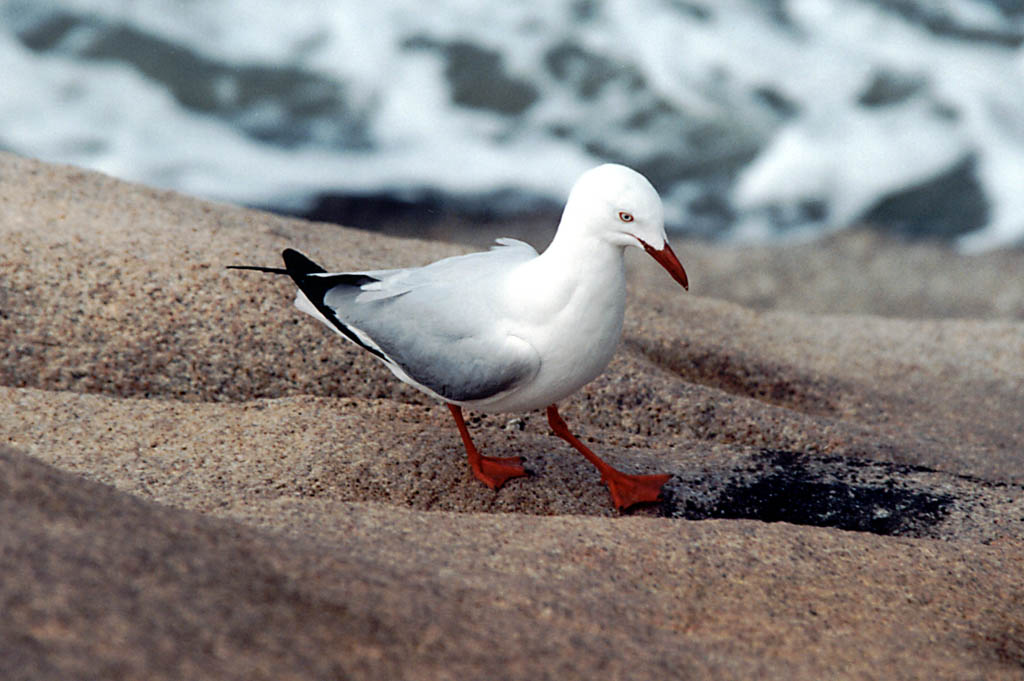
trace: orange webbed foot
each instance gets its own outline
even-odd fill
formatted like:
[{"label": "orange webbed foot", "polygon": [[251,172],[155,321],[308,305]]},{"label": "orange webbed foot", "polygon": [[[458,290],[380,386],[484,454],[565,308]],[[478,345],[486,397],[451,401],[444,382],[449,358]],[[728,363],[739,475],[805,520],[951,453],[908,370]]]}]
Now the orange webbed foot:
[{"label": "orange webbed foot", "polygon": [[492,489],[497,490],[510,479],[528,475],[527,471],[522,465],[523,458],[519,457],[492,457],[480,456],[476,466],[471,465],[474,476]]},{"label": "orange webbed foot", "polygon": [[661,498],[662,488],[672,476],[666,474],[648,475],[629,475],[613,469],[604,473],[601,480],[607,485],[614,504],[621,511],[638,504],[658,502]]}]

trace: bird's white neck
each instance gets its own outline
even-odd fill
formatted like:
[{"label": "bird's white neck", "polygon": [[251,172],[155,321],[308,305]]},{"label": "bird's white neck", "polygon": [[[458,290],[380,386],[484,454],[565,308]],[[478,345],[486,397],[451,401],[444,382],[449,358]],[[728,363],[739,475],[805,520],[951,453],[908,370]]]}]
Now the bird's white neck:
[{"label": "bird's white neck", "polygon": [[624,247],[616,245],[592,236],[567,233],[560,231],[538,259],[543,262],[545,269],[554,274],[562,273],[559,279],[565,278],[580,284],[591,278],[597,283],[603,280],[613,284],[624,278]]},{"label": "bird's white neck", "polygon": [[541,256],[554,261],[563,261],[570,263],[586,262],[588,258],[596,268],[610,267],[616,259],[621,267],[624,247],[613,243],[596,235],[594,231],[585,228],[586,216],[571,214],[568,209],[563,216],[553,240]]}]

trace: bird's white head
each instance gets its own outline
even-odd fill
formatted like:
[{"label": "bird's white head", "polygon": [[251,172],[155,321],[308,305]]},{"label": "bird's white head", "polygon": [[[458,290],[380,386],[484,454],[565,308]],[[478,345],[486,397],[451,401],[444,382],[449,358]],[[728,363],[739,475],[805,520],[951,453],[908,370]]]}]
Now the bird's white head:
[{"label": "bird's white head", "polygon": [[658,193],[647,179],[636,171],[618,164],[603,164],[584,173],[573,186],[566,204],[559,229],[603,240],[616,245],[642,248],[658,261],[684,288],[688,288],[686,273],[668,244],[664,226],[664,210]]}]

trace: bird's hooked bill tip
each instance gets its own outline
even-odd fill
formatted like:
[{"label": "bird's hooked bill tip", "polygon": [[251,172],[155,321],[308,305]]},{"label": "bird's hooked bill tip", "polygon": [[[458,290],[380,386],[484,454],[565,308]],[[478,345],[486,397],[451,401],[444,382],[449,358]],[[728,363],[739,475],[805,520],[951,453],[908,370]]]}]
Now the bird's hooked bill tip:
[{"label": "bird's hooked bill tip", "polygon": [[650,255],[669,272],[672,277],[688,291],[688,280],[687,275],[683,267],[667,242],[664,245],[662,249],[656,249],[645,242],[641,240],[640,242],[646,251]]}]

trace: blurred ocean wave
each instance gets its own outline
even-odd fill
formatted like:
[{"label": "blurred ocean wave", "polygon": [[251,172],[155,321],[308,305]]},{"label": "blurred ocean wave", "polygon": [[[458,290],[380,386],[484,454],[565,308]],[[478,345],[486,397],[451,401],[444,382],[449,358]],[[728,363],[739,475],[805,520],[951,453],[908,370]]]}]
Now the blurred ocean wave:
[{"label": "blurred ocean wave", "polygon": [[324,217],[325,206],[350,204],[358,198],[509,215],[559,203],[580,171],[605,160],[629,164],[649,176],[665,197],[668,219],[675,228],[710,237],[756,240],[804,238],[867,222],[891,232],[949,239],[976,251],[1024,242],[1024,4],[1007,0],[716,0],[588,0],[510,3],[487,0],[344,2],[210,0],[172,3],[149,0],[0,0],[0,147],[30,156],[93,168],[121,177],[217,199]]}]

